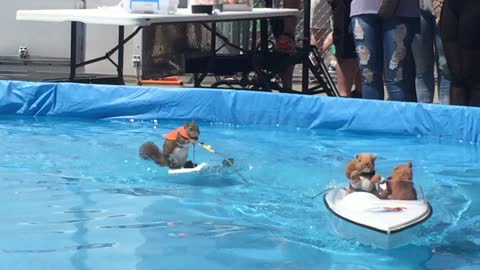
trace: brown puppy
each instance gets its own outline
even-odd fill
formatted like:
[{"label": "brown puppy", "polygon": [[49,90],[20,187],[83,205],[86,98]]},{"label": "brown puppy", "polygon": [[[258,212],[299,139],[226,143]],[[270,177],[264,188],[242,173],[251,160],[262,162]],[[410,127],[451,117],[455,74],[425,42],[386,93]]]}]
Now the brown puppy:
[{"label": "brown puppy", "polygon": [[161,166],[167,166],[172,169],[178,169],[182,167],[195,167],[191,161],[187,162],[189,145],[197,142],[200,134],[200,129],[193,119],[191,123],[185,123],[185,125],[174,130],[164,136],[163,151],[160,151],[157,145],[152,142],[147,142],[142,145],[139,150],[139,156],[143,159],[149,159]]},{"label": "brown puppy", "polygon": [[377,157],[368,153],[360,153],[362,154],[357,154],[355,159],[351,160],[348,164],[346,170],[346,176],[350,181],[350,185],[347,194],[356,191],[365,191],[369,192],[376,193],[376,189],[375,184],[381,181],[381,176],[375,173],[375,161]]},{"label": "brown puppy", "polygon": [[390,178],[388,179],[387,184],[387,189],[382,193],[381,198],[389,198],[393,200],[416,200],[417,198],[416,190],[415,190],[413,182],[413,166],[411,162],[407,162],[409,163],[399,165],[395,167]]}]

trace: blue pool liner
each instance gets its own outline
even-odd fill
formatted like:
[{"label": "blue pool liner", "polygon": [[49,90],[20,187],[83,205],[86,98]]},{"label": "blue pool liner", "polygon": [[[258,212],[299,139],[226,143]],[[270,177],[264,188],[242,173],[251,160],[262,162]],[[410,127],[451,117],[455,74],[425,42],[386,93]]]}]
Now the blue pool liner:
[{"label": "blue pool liner", "polygon": [[480,139],[480,108],[413,103],[341,98],[260,92],[224,90],[201,88],[169,88],[62,83],[46,83],[11,81],[0,81],[0,115],[79,117],[93,119],[134,119],[138,120],[159,119],[186,120],[194,119],[201,121],[228,123],[239,125],[277,125],[312,129],[323,128],[344,131],[382,133],[421,136],[432,136],[478,143]]}]

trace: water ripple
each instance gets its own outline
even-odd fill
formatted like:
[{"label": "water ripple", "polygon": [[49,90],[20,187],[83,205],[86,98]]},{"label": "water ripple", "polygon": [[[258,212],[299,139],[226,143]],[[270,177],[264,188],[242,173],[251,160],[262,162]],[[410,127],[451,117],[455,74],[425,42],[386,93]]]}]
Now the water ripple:
[{"label": "water ripple", "polygon": [[72,246],[68,246],[59,248],[45,249],[18,249],[14,250],[6,249],[2,249],[3,252],[8,253],[49,253],[62,252],[74,250],[83,250],[92,249],[107,248],[115,246],[115,244],[113,243],[94,243],[92,244],[87,244]]}]

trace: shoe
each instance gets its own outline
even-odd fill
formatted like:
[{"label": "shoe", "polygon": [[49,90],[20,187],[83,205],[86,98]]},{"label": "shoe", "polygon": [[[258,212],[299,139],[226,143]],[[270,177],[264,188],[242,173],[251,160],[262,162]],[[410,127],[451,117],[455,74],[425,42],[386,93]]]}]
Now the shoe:
[{"label": "shoe", "polygon": [[194,168],[198,165],[196,164],[195,164],[191,161],[190,160],[186,162],[183,167],[186,168]]}]

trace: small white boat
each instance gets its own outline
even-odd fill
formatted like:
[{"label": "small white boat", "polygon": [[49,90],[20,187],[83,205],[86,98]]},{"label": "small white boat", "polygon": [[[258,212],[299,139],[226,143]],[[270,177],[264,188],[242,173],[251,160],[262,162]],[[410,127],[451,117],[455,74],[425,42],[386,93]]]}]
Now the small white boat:
[{"label": "small white boat", "polygon": [[364,243],[383,248],[391,248],[406,244],[415,236],[417,225],[430,217],[432,213],[432,209],[430,205],[423,197],[416,200],[386,200],[380,199],[373,194],[366,192],[354,192],[347,195],[345,189],[341,188],[336,188],[329,191],[324,197],[324,202],[327,207],[334,215],[332,222],[335,231],[342,236]]},{"label": "small white boat", "polygon": [[199,172],[206,168],[208,164],[204,162],[205,163],[198,164],[196,167],[192,168],[187,168],[173,169],[169,169],[168,172],[170,174],[181,174],[194,173]]}]

